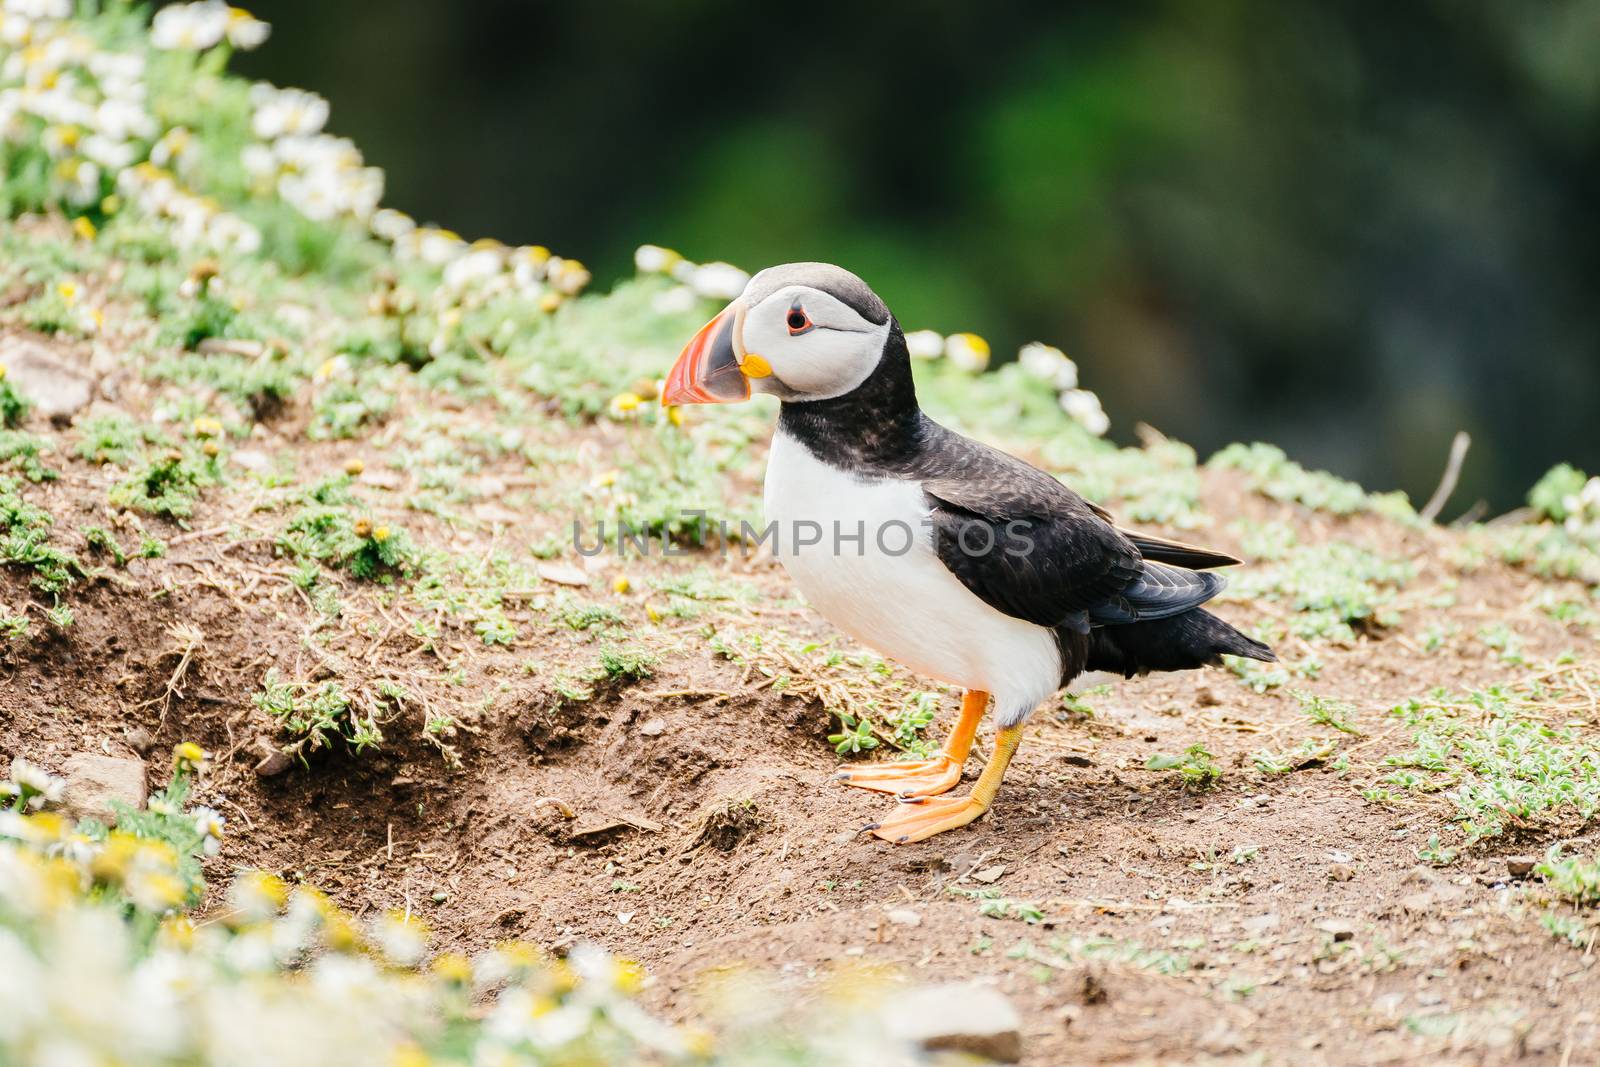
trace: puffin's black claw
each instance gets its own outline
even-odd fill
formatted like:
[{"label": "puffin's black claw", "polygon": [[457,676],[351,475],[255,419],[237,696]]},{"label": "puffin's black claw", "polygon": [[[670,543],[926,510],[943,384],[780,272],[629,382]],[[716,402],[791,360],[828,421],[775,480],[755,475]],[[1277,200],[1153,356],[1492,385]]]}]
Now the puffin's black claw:
[{"label": "puffin's black claw", "polygon": [[881,823],[874,822],[862,827],[860,832],[869,832],[877,830],[881,827]]},{"label": "puffin's black claw", "polygon": [[850,780],[852,776],[849,772],[839,772],[832,776],[833,780],[842,781],[846,781]]},{"label": "puffin's black claw", "polygon": [[922,804],[927,802],[928,798],[923,796],[914,796],[902,793],[896,796],[897,802],[901,804]]}]

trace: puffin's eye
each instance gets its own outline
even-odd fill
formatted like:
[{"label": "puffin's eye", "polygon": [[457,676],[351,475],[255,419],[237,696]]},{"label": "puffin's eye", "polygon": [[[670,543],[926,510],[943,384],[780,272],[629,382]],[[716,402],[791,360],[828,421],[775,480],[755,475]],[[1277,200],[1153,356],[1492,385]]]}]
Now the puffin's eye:
[{"label": "puffin's eye", "polygon": [[786,325],[791,336],[802,334],[814,328],[814,324],[800,306],[790,308],[785,318]]}]

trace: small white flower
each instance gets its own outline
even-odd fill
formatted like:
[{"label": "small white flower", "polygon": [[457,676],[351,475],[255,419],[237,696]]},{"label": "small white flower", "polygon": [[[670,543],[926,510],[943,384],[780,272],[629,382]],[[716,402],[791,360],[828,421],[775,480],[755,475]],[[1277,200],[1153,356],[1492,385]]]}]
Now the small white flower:
[{"label": "small white flower", "polygon": [[220,850],[225,826],[225,818],[214,809],[207,807],[197,807],[193,813],[196,832],[201,836],[203,850],[206,856],[216,856]]},{"label": "small white flower", "polygon": [[1074,389],[1062,392],[1059,398],[1060,405],[1065,412],[1091,434],[1101,437],[1109,428],[1109,420],[1102,408],[1097,394],[1086,390]]},{"label": "small white flower", "polygon": [[65,19],[71,16],[73,5],[72,0],[5,0],[4,10],[8,13],[20,16],[25,19]]},{"label": "small white flower", "polygon": [[1600,476],[1595,476],[1588,480],[1578,495],[1579,502],[1581,506],[1600,515]]},{"label": "small white flower", "polygon": [[665,273],[677,262],[683,258],[673,250],[650,244],[638,246],[634,256],[635,267],[641,273]]},{"label": "small white flower", "polygon": [[230,17],[228,5],[221,0],[204,0],[198,3],[174,4],[160,9],[153,18],[151,40],[157,48],[168,50],[203,51],[220,43],[226,34]]},{"label": "small white flower", "polygon": [[698,299],[693,290],[686,286],[678,285],[658,294],[652,302],[652,308],[659,314],[676,314],[690,311],[696,306]]},{"label": "small white flower", "polygon": [[743,293],[750,279],[748,273],[730,264],[722,262],[714,262],[699,266],[694,270],[689,285],[701,296],[719,300],[733,300]]},{"label": "small white flower", "polygon": [[468,246],[460,236],[451,231],[429,227],[414,231],[417,253],[424,262],[436,266],[442,266],[465,252]]},{"label": "small white flower", "polygon": [[65,793],[65,781],[49,773],[42,768],[17,755],[12,761],[10,775],[11,783],[17,787],[17,795],[26,796],[29,809],[37,809],[48,803],[59,803]]},{"label": "small white flower", "polygon": [[84,139],[80,146],[83,155],[108,170],[118,172],[132,165],[138,159],[138,152],[132,144],[97,134]]},{"label": "small white flower", "polygon": [[225,32],[228,40],[234,47],[245,51],[254,50],[266,41],[270,33],[270,25],[241,8],[233,7],[229,9],[229,17]]},{"label": "small white flower", "polygon": [[[260,186],[268,186],[274,182],[279,172],[279,165],[276,155],[267,145],[257,143],[244,146],[240,154],[240,159],[249,177]],[[152,161],[161,166],[167,165],[156,158],[156,153],[152,152]]]},{"label": "small white flower", "polygon": [[326,99],[312,92],[290,88],[281,89],[266,83],[258,83],[251,88],[251,101],[255,108],[252,118],[252,128],[258,136],[265,140],[274,140],[281,137],[309,137],[321,132],[330,115],[330,105]]},{"label": "small white flower", "polygon": [[1023,346],[1019,353],[1019,362],[1023,369],[1032,376],[1049,383],[1059,390],[1074,389],[1078,383],[1077,365],[1059,349],[1042,343],[1035,342]]},{"label": "small white flower", "polygon": [[590,273],[582,263],[576,260],[551,257],[546,266],[547,277],[551,286],[558,292],[568,296],[575,295],[587,285],[591,278]]},{"label": "small white flower", "polygon": [[550,262],[552,258],[548,249],[542,246],[520,246],[512,252],[510,257],[512,281],[515,287],[525,291],[537,291],[542,287],[542,283],[548,275]]},{"label": "small white flower", "polygon": [[372,928],[373,938],[386,958],[398,966],[414,966],[426,952],[428,937],[427,927],[416,917],[408,918],[400,913],[390,912],[376,921]]},{"label": "small white flower", "polygon": [[943,353],[945,345],[945,338],[936,331],[924,329],[910,332],[904,336],[910,356],[915,359],[932,360],[939,358]]},{"label": "small white flower", "polygon": [[959,369],[972,373],[982,371],[988,364],[990,357],[990,346],[986,340],[974,333],[959,333],[948,336],[945,341],[945,356]]},{"label": "small white flower", "polygon": [[155,121],[143,107],[129,101],[114,99],[106,99],[99,104],[95,111],[94,126],[101,134],[110,139],[121,141],[132,139],[147,139],[154,136],[157,127]]},{"label": "small white flower", "polygon": [[409,215],[395,209],[383,208],[374,213],[370,221],[370,227],[374,235],[381,239],[393,242],[416,229],[416,223]]},{"label": "small white flower", "polygon": [[463,289],[486,280],[501,272],[506,263],[506,250],[495,242],[474,242],[467,253],[449,263],[442,274],[445,285],[458,289]]}]

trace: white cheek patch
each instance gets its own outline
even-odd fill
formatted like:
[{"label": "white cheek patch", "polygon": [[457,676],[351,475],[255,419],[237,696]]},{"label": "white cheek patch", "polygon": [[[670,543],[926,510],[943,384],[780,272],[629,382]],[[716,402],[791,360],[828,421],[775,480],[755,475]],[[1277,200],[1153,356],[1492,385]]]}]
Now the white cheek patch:
[{"label": "white cheek patch", "polygon": [[[744,351],[761,355],[772,368],[773,376],[751,382],[755,391],[802,394],[796,399],[826,399],[846,394],[860,385],[876,368],[886,342],[889,326],[870,323],[843,303],[823,292],[802,287],[788,287],[769,296],[749,312],[742,327]],[[816,326],[799,334],[790,334],[785,318],[797,300]]]}]

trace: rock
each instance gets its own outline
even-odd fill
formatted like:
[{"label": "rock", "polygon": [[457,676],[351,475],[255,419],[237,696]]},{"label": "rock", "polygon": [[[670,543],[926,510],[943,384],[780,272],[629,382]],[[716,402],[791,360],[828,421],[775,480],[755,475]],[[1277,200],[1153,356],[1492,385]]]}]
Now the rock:
[{"label": "rock", "polygon": [[886,1028],[893,1036],[929,1051],[954,1051],[1007,1063],[1019,1062],[1022,1054],[1020,1015],[1008,999],[994,987],[974,982],[963,982],[916,988],[891,997],[886,1006]]},{"label": "rock", "polygon": [[662,735],[667,730],[667,723],[663,718],[654,717],[642,724],[638,732],[643,736],[654,737]]},{"label": "rock", "polygon": [[1334,863],[1328,867],[1328,876],[1330,880],[1339,882],[1350,881],[1355,878],[1355,869],[1347,863]]},{"label": "rock", "polygon": [[144,762],[139,759],[108,756],[94,753],[79,753],[68,758],[63,765],[63,775],[66,781],[64,808],[67,814],[75,818],[93,818],[108,822],[114,821],[112,801],[119,801],[133,808],[142,807],[147,795],[146,770]]},{"label": "rock", "polygon": [[153,750],[156,744],[154,736],[146,729],[142,727],[132,727],[125,731],[125,739],[130,746],[143,757]]},{"label": "rock", "polygon": [[255,765],[254,772],[260,778],[274,777],[288,771],[293,764],[293,758],[270,742],[262,739],[257,742],[257,749],[263,753],[263,758]]},{"label": "rock", "polygon": [[473,511],[474,518],[484,523],[503,525],[513,525],[522,521],[523,516],[493,501],[488,501],[474,506]]},{"label": "rock", "polygon": [[65,360],[44,343],[25,337],[9,336],[0,339],[0,361],[7,369],[7,380],[17,392],[33,405],[35,412],[62,426],[89,404],[93,393],[93,379],[76,365]]},{"label": "rock", "polygon": [[1518,856],[1507,858],[1506,863],[1508,873],[1513,877],[1522,878],[1530,874],[1538,861],[1535,857]]},{"label": "rock", "polygon": [[545,561],[538,564],[536,570],[539,577],[545,580],[556,584],[575,587],[586,587],[589,583],[589,577],[584,571],[569,564]]},{"label": "rock", "polygon": [[996,882],[1004,875],[1006,868],[1002,865],[993,865],[979,870],[972,874],[973,880],[985,884],[992,884]]},{"label": "rock", "polygon": [[886,913],[886,917],[890,923],[897,925],[916,927],[921,925],[922,918],[919,912],[910,909],[899,908],[891,909]]},{"label": "rock", "polygon": [[1240,920],[1240,925],[1245,932],[1254,935],[1259,936],[1270,930],[1274,929],[1280,924],[1280,914],[1273,912],[1247,917]]},{"label": "rock", "polygon": [[267,471],[271,465],[271,458],[263,451],[251,449],[241,449],[232,453],[229,458],[232,463],[246,470],[259,473]]},{"label": "rock", "polygon": [[1357,932],[1356,924],[1350,920],[1339,918],[1330,918],[1317,923],[1315,929],[1330,935],[1335,942],[1340,942],[1352,940]]}]

